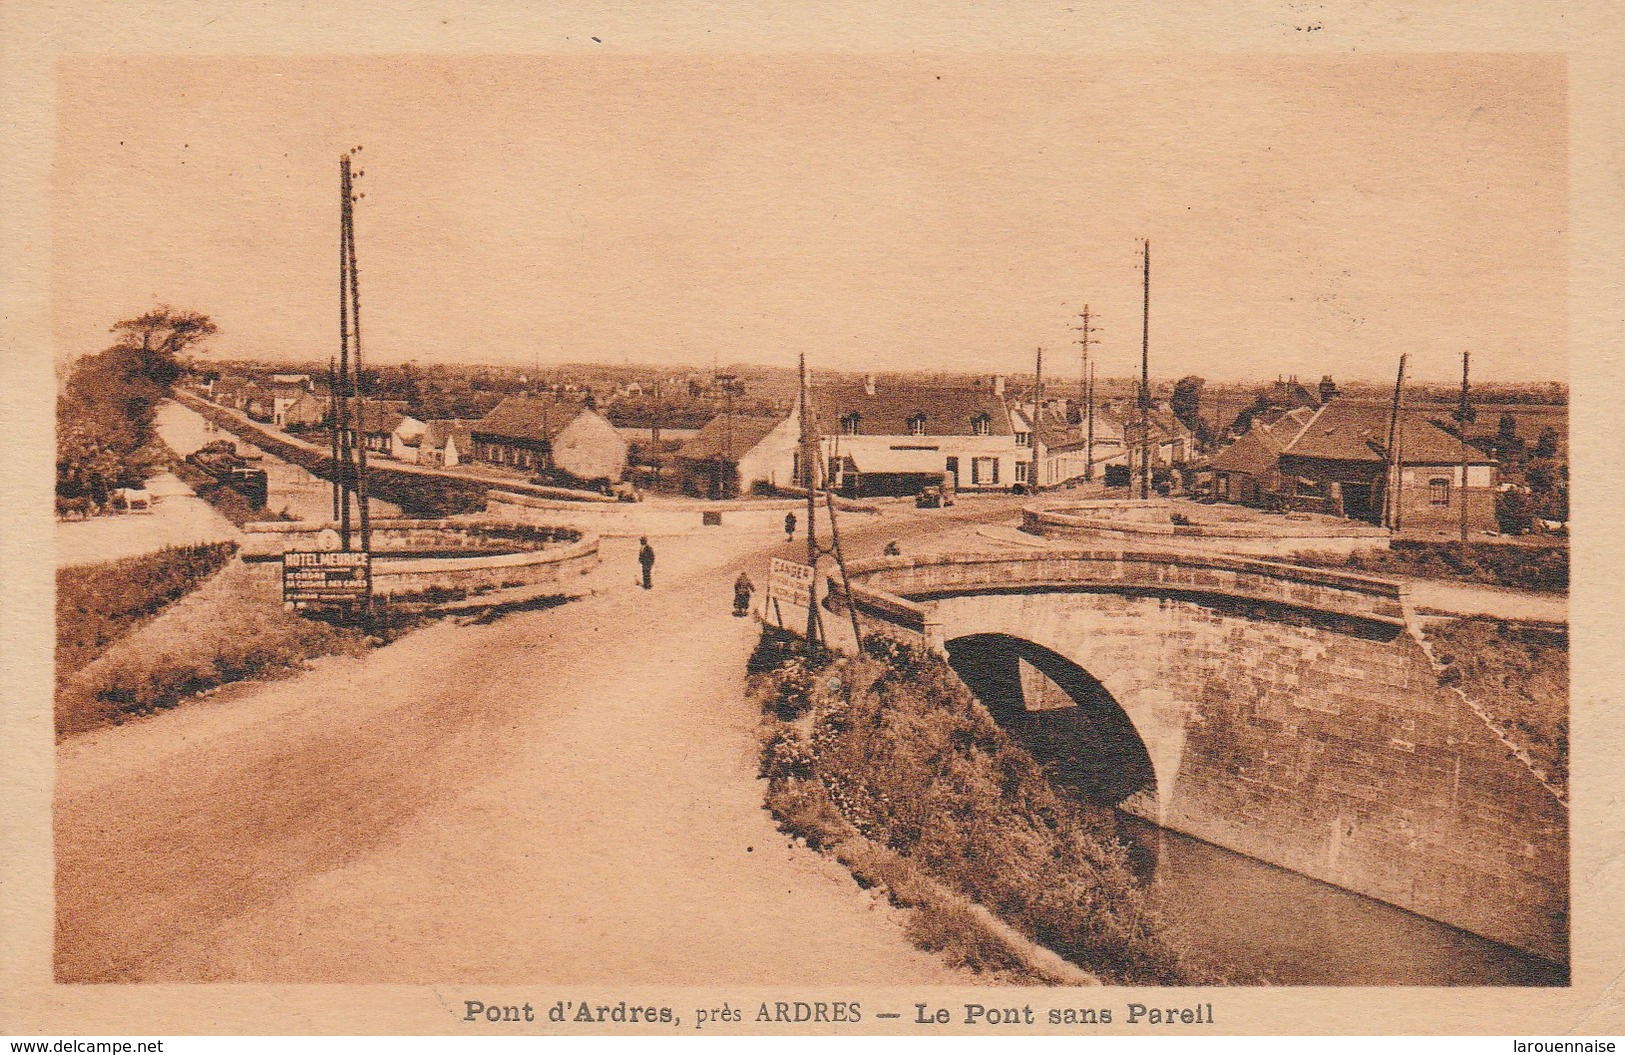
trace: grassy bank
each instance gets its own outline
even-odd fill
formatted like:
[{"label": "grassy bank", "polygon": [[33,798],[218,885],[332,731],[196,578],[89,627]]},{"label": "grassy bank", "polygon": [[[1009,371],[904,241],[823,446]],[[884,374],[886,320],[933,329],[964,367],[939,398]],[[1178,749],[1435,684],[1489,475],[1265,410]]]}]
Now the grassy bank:
[{"label": "grassy bank", "polygon": [[144,622],[197,587],[227,564],[237,549],[232,542],[166,548],[150,554],[99,564],[59,568],[56,577],[56,678],[59,685]]},{"label": "grassy bank", "polygon": [[[917,942],[975,969],[1021,972],[1021,963],[985,928],[975,928],[972,904],[986,909],[1024,936],[1108,981],[1138,984],[1179,984],[1210,979],[1179,952],[1146,891],[1133,875],[1110,816],[1064,802],[1055,795],[1035,761],[1008,738],[941,659],[874,638],[861,657],[815,667],[789,653],[781,639],[766,636],[751,661],[750,691],[766,713],[761,774],[769,781],[767,803],[783,830],[842,860],[863,884],[884,886],[895,902],[918,910],[909,926]],[[949,904],[928,892],[946,887]]]},{"label": "grassy bank", "polygon": [[284,675],[304,667],[314,657],[337,654],[357,654],[397,636],[416,624],[408,617],[386,607],[372,624],[362,627],[339,626],[284,611],[274,570],[233,562],[201,587],[112,644],[104,653],[59,681],[56,703],[57,735],[69,735],[171,707],[190,696],[231,682]]},{"label": "grassy bank", "polygon": [[1568,769],[1569,651],[1566,631],[1477,617],[1430,624],[1424,631],[1437,659],[1447,667],[1445,677],[1484,709],[1494,723],[1530,755],[1531,762],[1546,773],[1551,783],[1566,791]]},{"label": "grassy bank", "polygon": [[1390,550],[1347,555],[1319,552],[1301,552],[1291,558],[1297,563],[1379,575],[1397,575],[1483,584],[1546,592],[1566,592],[1569,584],[1569,554],[1567,544],[1473,543],[1464,555],[1460,543],[1394,540]]}]

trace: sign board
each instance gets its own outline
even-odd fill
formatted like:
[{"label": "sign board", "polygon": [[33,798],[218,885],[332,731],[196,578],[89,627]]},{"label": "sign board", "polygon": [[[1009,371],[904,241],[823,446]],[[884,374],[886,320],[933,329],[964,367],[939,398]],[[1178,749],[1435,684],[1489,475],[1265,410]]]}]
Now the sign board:
[{"label": "sign board", "polygon": [[283,602],[298,607],[314,605],[363,607],[370,601],[372,588],[370,554],[365,552],[291,551],[283,554]]},{"label": "sign board", "polygon": [[782,628],[786,628],[782,606],[794,606],[803,610],[811,606],[814,581],[814,570],[812,566],[778,558],[772,558],[768,587],[763,599],[763,621]]}]

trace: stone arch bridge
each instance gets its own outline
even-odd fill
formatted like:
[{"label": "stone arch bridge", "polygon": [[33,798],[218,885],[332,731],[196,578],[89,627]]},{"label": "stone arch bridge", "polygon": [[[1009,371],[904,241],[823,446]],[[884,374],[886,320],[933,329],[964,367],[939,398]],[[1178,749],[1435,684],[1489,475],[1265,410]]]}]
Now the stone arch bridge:
[{"label": "stone arch bridge", "polygon": [[944,653],[1003,724],[1020,726],[1038,710],[1071,709],[1079,733],[1094,731],[1098,757],[1073,759],[1100,797],[1169,828],[1560,962],[1568,951],[1568,807],[1456,690],[1440,685],[1437,669],[1408,629],[1406,587],[1395,582],[1255,560],[1190,553],[1100,551],[1079,549],[870,559],[849,565],[852,598],[870,627]]}]

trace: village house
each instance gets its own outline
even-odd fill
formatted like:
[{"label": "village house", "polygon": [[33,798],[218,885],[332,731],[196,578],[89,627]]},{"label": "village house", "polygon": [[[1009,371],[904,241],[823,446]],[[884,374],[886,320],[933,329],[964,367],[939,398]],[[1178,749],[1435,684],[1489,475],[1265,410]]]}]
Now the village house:
[{"label": "village house", "polygon": [[774,487],[794,485],[799,437],[799,416],[795,413],[775,417],[719,415],[684,444],[676,458],[682,493],[705,498],[728,498],[749,492],[758,484]]},{"label": "village house", "polygon": [[620,482],[626,471],[628,443],[603,416],[579,403],[531,396],[509,396],[470,428],[475,458],[489,464],[536,471],[558,470],[582,480]]},{"label": "village house", "polygon": [[1147,410],[1146,418],[1149,441],[1142,445],[1141,437],[1140,412],[1135,400],[1109,400],[1096,410],[1094,416],[1095,427],[1094,458],[1097,466],[1117,466],[1126,469],[1139,464],[1142,446],[1149,447],[1151,465],[1169,467],[1188,463],[1195,457],[1195,441],[1193,432],[1179,420],[1165,401],[1157,401]]},{"label": "village house", "polygon": [[349,430],[352,444],[358,431],[367,452],[403,460],[416,461],[416,445],[425,427],[425,423],[405,413],[408,405],[405,401],[363,401],[361,405],[359,430],[352,424]]},{"label": "village house", "polygon": [[[1012,407],[1011,413],[1018,446],[1027,446],[1036,453],[1038,468],[1037,485],[1042,488],[1049,488],[1090,477],[1089,464],[1090,444],[1086,425],[1069,421],[1067,403],[1063,400],[1046,400],[1043,408],[1036,408],[1031,401]],[[1021,486],[1026,487],[1030,470],[1019,474]]]},{"label": "village house", "polygon": [[[1278,456],[1282,483],[1295,506],[1381,524],[1389,488],[1396,482],[1387,450],[1391,416],[1389,407],[1336,399],[1322,407]],[[1496,461],[1468,445],[1464,480],[1462,444],[1442,426],[1419,413],[1402,414],[1398,429],[1398,515],[1402,528],[1452,528],[1460,523],[1462,503],[1466,501],[1469,529],[1495,529]]]},{"label": "village house", "polygon": [[1279,416],[1271,425],[1255,416],[1249,429],[1216,456],[1208,465],[1214,476],[1214,496],[1224,501],[1256,507],[1269,506],[1279,500],[1281,494],[1280,455],[1297,436],[1315,413],[1307,408],[1298,408]]},{"label": "village house", "polygon": [[417,464],[443,468],[455,467],[472,458],[473,450],[471,423],[456,419],[436,419],[427,422],[417,447]]},{"label": "village house", "polygon": [[966,386],[878,384],[872,374],[861,382],[838,382],[819,386],[813,394],[829,481],[836,490],[852,496],[915,494],[924,486],[942,483],[946,473],[959,491],[1007,491],[1024,484],[1031,465],[1030,433],[1018,439],[1004,396],[1002,377]]}]

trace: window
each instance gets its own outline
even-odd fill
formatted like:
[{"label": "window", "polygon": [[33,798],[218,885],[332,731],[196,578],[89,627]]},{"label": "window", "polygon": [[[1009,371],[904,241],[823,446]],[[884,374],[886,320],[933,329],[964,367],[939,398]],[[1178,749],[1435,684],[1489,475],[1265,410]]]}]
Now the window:
[{"label": "window", "polygon": [[1448,506],[1450,502],[1451,479],[1445,478],[1434,478],[1429,481],[1430,504],[1434,506]]},{"label": "window", "polygon": [[916,413],[909,418],[907,423],[910,434],[916,436],[925,436],[925,431],[926,419],[924,413]]},{"label": "window", "polygon": [[986,436],[990,434],[991,419],[986,413],[982,413],[975,416],[972,420],[972,434],[978,436]]},{"label": "window", "polygon": [[990,457],[982,458],[972,458],[971,473],[971,484],[977,486],[997,485],[999,481],[999,475],[998,471],[999,459]]},{"label": "window", "polygon": [[841,422],[842,430],[845,434],[854,436],[859,434],[860,420],[860,415],[855,412],[842,416]]},{"label": "window", "polygon": [[1028,480],[1030,466],[1028,462],[1024,461],[1017,461],[1015,464],[1015,482],[1019,484],[1026,484]]},{"label": "window", "polygon": [[1021,432],[1019,431],[1015,433],[1015,443],[1017,447],[1028,447],[1030,443],[1030,434],[1027,432]]}]

